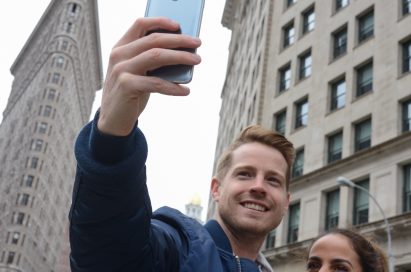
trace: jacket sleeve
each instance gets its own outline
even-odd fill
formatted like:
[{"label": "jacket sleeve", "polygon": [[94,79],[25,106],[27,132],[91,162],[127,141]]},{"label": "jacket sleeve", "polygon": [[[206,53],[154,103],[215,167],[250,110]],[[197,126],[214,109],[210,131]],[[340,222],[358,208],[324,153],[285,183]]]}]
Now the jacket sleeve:
[{"label": "jacket sleeve", "polygon": [[[99,132],[96,126],[97,114],[94,121],[85,126],[78,136],[75,147],[75,153],[78,164],[73,193],[73,198],[70,213],[70,239],[71,249],[70,260],[72,272],[114,271],[165,271],[164,267],[168,267],[166,271],[176,271],[178,266],[178,256],[177,245],[181,243],[179,234],[172,229],[168,232],[151,226],[152,211],[146,183],[146,174],[145,165],[147,154],[147,145],[144,135],[137,127],[130,135],[123,137],[116,137],[105,135]],[[157,270],[155,266],[158,261],[162,261],[160,254],[167,253],[171,256],[176,255],[173,259],[167,259],[167,263],[161,270]]]}]

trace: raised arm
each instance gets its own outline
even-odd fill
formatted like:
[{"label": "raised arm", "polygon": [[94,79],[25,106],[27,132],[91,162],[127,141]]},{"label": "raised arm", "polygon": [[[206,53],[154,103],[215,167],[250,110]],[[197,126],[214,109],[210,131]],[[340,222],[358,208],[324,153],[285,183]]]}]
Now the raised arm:
[{"label": "raised arm", "polygon": [[139,116],[145,108],[151,93],[155,92],[167,95],[183,96],[189,94],[189,89],[185,86],[174,84],[158,78],[145,76],[148,71],[164,66],[178,64],[196,65],[201,61],[198,55],[178,50],[169,50],[173,48],[197,48],[200,44],[200,39],[189,37],[190,36],[159,33],[155,33],[145,36],[146,33],[157,29],[163,29],[175,32],[180,27],[177,23],[165,18],[143,18],[137,20],[134,24],[115,46],[111,52],[109,65],[103,93],[100,118],[98,122],[99,130],[107,134],[123,136],[129,134]]},{"label": "raised arm", "polygon": [[161,251],[174,245],[176,241],[169,236],[174,230],[170,229],[168,234],[164,234],[151,224],[151,206],[146,184],[145,164],[147,153],[147,148],[144,136],[136,126],[137,120],[147,104],[150,93],[155,92],[167,95],[188,95],[188,88],[156,78],[146,76],[147,71],[166,65],[181,64],[195,65],[201,61],[197,55],[183,51],[169,50],[173,48],[194,48],[200,45],[200,40],[188,36],[169,34],[155,34],[145,35],[148,31],[158,29],[175,30],[179,28],[177,24],[165,18],[139,18],[112,50],[104,88],[101,108],[95,119],[80,132],[76,143],[75,152],[78,164],[70,217],[71,268],[73,272],[88,271],[156,271],[154,261],[164,257],[174,260],[169,268],[173,269],[178,262],[177,249],[166,252]]}]

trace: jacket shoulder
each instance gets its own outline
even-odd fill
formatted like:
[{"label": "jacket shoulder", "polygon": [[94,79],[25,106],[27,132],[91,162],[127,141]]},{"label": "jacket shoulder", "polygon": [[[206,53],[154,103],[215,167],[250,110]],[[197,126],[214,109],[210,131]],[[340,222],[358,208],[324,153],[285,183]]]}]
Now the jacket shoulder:
[{"label": "jacket shoulder", "polygon": [[169,207],[163,207],[153,212],[153,217],[152,224],[156,225],[166,231],[170,233],[174,232],[174,235],[178,235],[180,237],[173,237],[177,240],[181,240],[182,248],[183,249],[180,253],[180,272],[187,271],[187,272],[196,271],[200,272],[205,271],[224,271],[219,254],[218,250],[212,238],[204,226],[195,220],[183,214],[179,211]]}]

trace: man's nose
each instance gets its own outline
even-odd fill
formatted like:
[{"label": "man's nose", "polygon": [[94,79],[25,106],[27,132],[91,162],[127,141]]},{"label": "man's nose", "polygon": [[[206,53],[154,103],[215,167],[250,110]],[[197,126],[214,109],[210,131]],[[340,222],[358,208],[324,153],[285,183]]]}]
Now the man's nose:
[{"label": "man's nose", "polygon": [[256,176],[253,183],[252,182],[252,187],[250,189],[251,192],[259,194],[264,194],[266,193],[266,189],[265,187],[266,185],[264,177]]}]

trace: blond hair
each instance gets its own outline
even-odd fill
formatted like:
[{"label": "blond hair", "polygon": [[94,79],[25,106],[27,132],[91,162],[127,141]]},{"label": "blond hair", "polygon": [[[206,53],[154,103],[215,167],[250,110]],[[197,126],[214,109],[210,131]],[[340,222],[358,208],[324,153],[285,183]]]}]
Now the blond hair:
[{"label": "blond hair", "polygon": [[248,127],[243,130],[239,136],[223,153],[220,157],[218,161],[216,170],[218,178],[222,179],[227,173],[232,161],[232,154],[234,150],[247,143],[251,143],[255,142],[260,143],[273,148],[279,151],[283,156],[287,163],[286,182],[286,186],[287,192],[289,187],[289,181],[291,173],[291,168],[293,163],[295,150],[292,143],[286,139],[283,135],[257,125],[253,125]]}]

